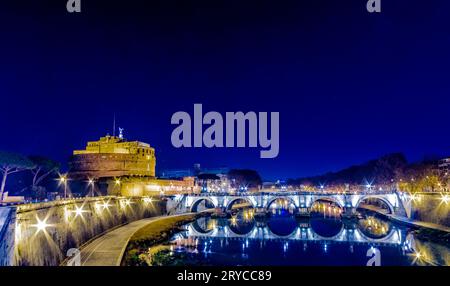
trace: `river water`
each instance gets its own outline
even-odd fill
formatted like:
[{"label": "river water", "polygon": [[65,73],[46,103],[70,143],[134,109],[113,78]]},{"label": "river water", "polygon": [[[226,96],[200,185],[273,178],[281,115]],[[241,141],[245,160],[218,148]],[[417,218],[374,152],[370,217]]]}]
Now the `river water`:
[{"label": "river water", "polygon": [[350,220],[342,220],[339,215],[316,214],[309,218],[303,219],[296,218],[286,210],[275,210],[269,217],[255,218],[253,210],[242,210],[227,218],[202,217],[193,222],[183,226],[183,230],[172,236],[167,242],[165,251],[153,258],[157,265],[200,265],[223,266],[231,265],[254,266],[364,266],[368,265],[395,266],[434,265],[450,265],[450,246],[445,243],[427,242],[418,238],[417,232],[366,213],[361,213],[358,219]]}]

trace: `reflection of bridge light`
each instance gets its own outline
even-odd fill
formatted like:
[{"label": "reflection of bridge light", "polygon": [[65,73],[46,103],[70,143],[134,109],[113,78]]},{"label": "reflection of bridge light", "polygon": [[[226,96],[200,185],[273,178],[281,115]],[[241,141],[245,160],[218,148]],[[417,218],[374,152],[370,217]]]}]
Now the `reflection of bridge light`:
[{"label": "reflection of bridge light", "polygon": [[287,242],[285,242],[283,246],[283,251],[286,252],[287,252],[287,251],[289,247],[289,243]]}]

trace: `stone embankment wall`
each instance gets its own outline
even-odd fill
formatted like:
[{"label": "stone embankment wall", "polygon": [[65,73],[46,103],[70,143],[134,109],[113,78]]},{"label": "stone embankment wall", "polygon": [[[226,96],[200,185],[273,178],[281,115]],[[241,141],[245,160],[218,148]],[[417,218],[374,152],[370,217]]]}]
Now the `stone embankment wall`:
[{"label": "stone embankment wall", "polygon": [[164,214],[166,209],[165,202],[158,199],[140,198],[105,197],[89,198],[79,200],[71,200],[29,205],[24,205],[17,207],[15,222],[15,232],[14,265],[33,265],[46,266],[58,265],[66,258],[69,249],[78,248],[91,239],[113,228],[135,220]]},{"label": "stone embankment wall", "polygon": [[[450,208],[450,201],[445,202],[442,194],[436,193],[420,193],[415,195],[414,199],[412,201],[412,207],[411,218],[416,220],[438,224],[450,227],[450,216],[449,212]],[[450,199],[450,195],[448,198]]]}]

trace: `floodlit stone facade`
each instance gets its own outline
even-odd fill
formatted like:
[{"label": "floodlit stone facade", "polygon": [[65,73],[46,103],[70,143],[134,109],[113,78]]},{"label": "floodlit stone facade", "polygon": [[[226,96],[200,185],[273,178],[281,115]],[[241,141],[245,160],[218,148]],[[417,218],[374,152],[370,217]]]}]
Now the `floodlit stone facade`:
[{"label": "floodlit stone facade", "polygon": [[128,141],[120,137],[112,136],[107,136],[99,138],[101,140],[88,142],[85,150],[74,150],[70,165],[70,177],[93,178],[117,177],[128,176],[136,176],[155,177],[155,167],[156,163],[155,150],[149,144],[137,141]]}]

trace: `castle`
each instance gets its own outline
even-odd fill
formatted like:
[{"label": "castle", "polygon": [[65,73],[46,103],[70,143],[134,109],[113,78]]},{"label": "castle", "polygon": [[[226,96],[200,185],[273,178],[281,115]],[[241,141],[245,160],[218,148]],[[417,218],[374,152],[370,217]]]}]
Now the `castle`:
[{"label": "castle", "polygon": [[155,177],[155,167],[156,163],[155,150],[149,144],[137,141],[128,141],[121,136],[117,137],[107,135],[99,140],[88,142],[85,150],[74,150],[70,164],[71,176],[85,178],[96,178],[132,176]]},{"label": "castle", "polygon": [[151,147],[148,143],[137,141],[128,141],[123,138],[122,130],[118,129],[121,131],[119,136],[108,136],[102,137],[97,141],[92,141],[88,142],[84,150],[75,150],[69,163],[69,175],[71,179],[80,180],[93,180],[100,185],[106,186],[106,193],[111,195],[138,196],[150,195],[155,193],[190,192],[195,191],[194,177],[186,177],[179,180],[159,179],[155,177],[155,168],[156,164],[155,149]]}]

